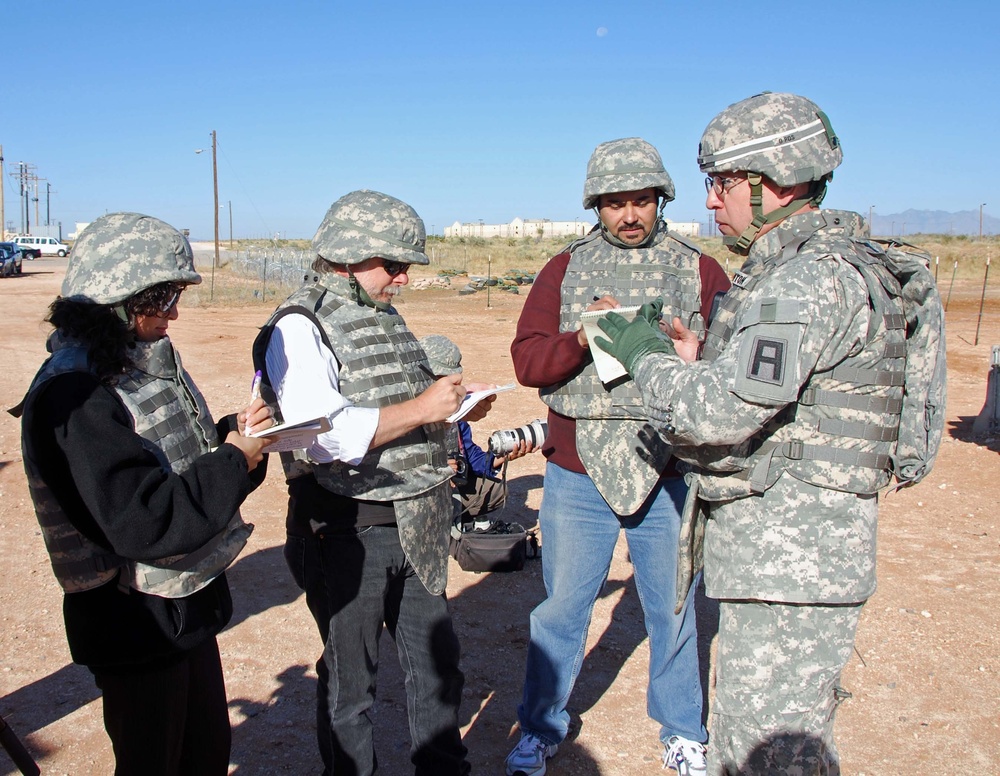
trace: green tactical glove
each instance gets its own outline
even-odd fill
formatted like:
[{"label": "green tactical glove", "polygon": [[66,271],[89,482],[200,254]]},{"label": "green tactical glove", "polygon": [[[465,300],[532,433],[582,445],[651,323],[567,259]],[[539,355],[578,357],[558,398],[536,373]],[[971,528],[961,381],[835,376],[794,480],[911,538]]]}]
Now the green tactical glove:
[{"label": "green tactical glove", "polygon": [[659,298],[654,301],[643,304],[639,309],[637,313],[637,318],[641,318],[648,322],[650,326],[657,326],[662,316],[663,302],[663,298]]},{"label": "green tactical glove", "polygon": [[673,345],[661,337],[656,329],[643,317],[637,316],[631,323],[617,313],[611,312],[597,322],[602,331],[610,337],[610,341],[601,337],[596,338],[596,344],[621,362],[631,376],[633,368],[640,358],[651,353],[674,353]]}]

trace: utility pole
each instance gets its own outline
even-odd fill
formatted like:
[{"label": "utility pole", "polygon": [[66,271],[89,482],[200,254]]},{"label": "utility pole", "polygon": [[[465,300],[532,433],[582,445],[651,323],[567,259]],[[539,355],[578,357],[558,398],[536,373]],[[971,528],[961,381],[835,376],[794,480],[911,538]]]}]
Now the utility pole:
[{"label": "utility pole", "polygon": [[4,204],[4,177],[2,144],[0,144],[0,238],[6,238],[6,233],[5,232],[6,226]]},{"label": "utility pole", "polygon": [[[214,267],[220,266],[219,229],[219,201],[217,167],[217,140],[216,131],[213,129],[211,133],[212,141],[213,190],[214,194]],[[214,296],[214,272],[213,270],[212,287],[212,296]]]},{"label": "utility pole", "polygon": [[979,210],[979,239],[982,240],[983,234],[983,209],[987,203],[981,203]]},{"label": "utility pole", "polygon": [[18,176],[20,188],[21,208],[21,234],[30,234],[30,188],[29,183],[31,176],[30,170],[34,166],[23,162],[18,162]]},{"label": "utility pole", "polygon": [[39,207],[39,200],[38,185],[39,179],[36,173],[32,178],[34,191],[34,195],[32,199],[35,204],[35,221],[37,227],[40,224]]}]

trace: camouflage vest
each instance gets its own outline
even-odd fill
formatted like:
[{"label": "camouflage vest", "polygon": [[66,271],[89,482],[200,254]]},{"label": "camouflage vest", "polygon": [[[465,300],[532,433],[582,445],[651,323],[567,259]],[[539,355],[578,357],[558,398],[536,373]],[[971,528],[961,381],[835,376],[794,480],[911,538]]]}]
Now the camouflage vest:
[{"label": "camouflage vest", "polygon": [[[30,444],[30,434],[23,434],[22,448],[29,489],[57,581],[67,594],[92,589],[109,582],[121,572],[121,582],[143,593],[169,598],[186,597],[208,585],[231,564],[245,544],[254,526],[243,523],[237,511],[225,529],[196,551],[147,563],[124,559],[89,540],[74,527],[42,478]],[[154,343],[138,343],[139,355],[133,357],[137,367],[124,376],[114,389],[131,416],[145,448],[155,455],[165,469],[180,474],[218,442],[214,424],[202,396],[184,370],[168,338]],[[55,334],[49,342],[54,354],[42,365],[29,390],[23,406],[26,427],[30,426],[34,400],[43,384],[56,376],[75,371],[90,371],[85,347],[63,341]]]},{"label": "camouflage vest", "polygon": [[[638,510],[657,482],[671,455],[671,446],[647,420],[640,392],[628,376],[608,385],[602,384],[591,361],[577,375],[562,383],[539,390],[541,398],[553,411],[577,419],[576,445],[579,456],[598,490],[617,514],[631,514]],[[569,246],[571,255],[561,287],[560,332],[577,330],[580,315],[592,302],[595,295],[613,294],[623,306],[646,303],[662,297],[664,319],[678,317],[701,337],[706,327],[701,311],[700,249],[671,233],[660,223],[659,232],[651,247],[626,249],[613,246],[596,231]]]},{"label": "camouflage vest", "polygon": [[[449,480],[453,473],[447,462],[446,435],[448,424],[426,424],[384,445],[371,449],[356,466],[342,462],[320,463],[311,461],[304,450],[280,454],[287,480],[311,473],[323,487],[338,495],[367,500],[393,502],[403,550],[423,583],[432,594],[443,592],[447,579],[448,540],[452,510]],[[275,321],[284,314],[302,313],[318,324],[338,362],[339,391],[356,406],[381,408],[411,400],[432,384],[425,353],[396,311],[381,312],[355,302],[347,279],[329,273],[293,293],[278,309],[263,330],[254,347],[256,367],[264,369],[264,354]],[[265,371],[265,398],[274,399]]]},{"label": "camouflage vest", "polygon": [[[816,486],[860,494],[875,493],[888,483],[892,456],[899,430],[906,356],[906,324],[900,299],[900,284],[882,260],[863,249],[864,227],[860,217],[853,213],[825,210],[790,218],[756,242],[749,258],[735,278],[709,330],[701,357],[713,361],[732,337],[735,319],[761,276],[784,264],[830,254],[850,264],[865,280],[873,315],[864,349],[829,370],[812,374],[801,390],[797,402],[785,408],[753,438],[733,449],[728,459],[715,461],[713,468],[736,470],[734,474],[702,473],[700,497],[712,501],[762,492],[771,487],[783,472]],[[781,299],[773,305],[776,316],[780,316]]]}]

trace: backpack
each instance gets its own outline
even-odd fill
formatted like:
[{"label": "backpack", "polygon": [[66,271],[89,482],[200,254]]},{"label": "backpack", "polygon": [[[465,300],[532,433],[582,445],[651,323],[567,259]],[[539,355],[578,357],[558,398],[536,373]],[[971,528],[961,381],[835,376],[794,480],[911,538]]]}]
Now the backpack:
[{"label": "backpack", "polygon": [[946,387],[946,351],[944,311],[934,278],[929,269],[931,255],[901,240],[870,240],[860,243],[870,255],[880,258],[901,285],[901,301],[906,322],[906,356],[903,403],[897,440],[892,459],[893,473],[897,481],[896,489],[919,483],[931,470],[939,449],[945,421]]}]

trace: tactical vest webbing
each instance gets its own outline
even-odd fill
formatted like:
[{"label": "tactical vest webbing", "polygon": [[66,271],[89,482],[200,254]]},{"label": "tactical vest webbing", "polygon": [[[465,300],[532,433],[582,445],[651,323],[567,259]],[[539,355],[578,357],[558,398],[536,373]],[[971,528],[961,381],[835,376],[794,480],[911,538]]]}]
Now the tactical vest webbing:
[{"label": "tactical vest webbing", "polygon": [[[139,591],[168,598],[186,597],[209,584],[236,558],[253,528],[235,514],[226,528],[193,553],[163,558],[146,564],[121,557],[95,543],[76,530],[43,479],[30,443],[30,433],[22,434],[22,448],[29,489],[57,581],[67,593],[92,589],[108,582],[121,572],[121,582]],[[214,423],[202,396],[181,366],[181,361],[166,337],[154,343],[138,343],[132,357],[136,366],[114,386],[147,450],[154,454],[164,468],[180,474],[218,443]],[[58,375],[76,371],[90,371],[85,347],[53,337],[50,342],[53,352],[34,379],[24,402],[25,430],[31,427],[34,401],[44,384]]]},{"label": "tactical vest webbing", "polygon": [[713,468],[736,470],[735,474],[704,473],[701,480],[702,497],[712,501],[767,490],[783,472],[817,486],[860,494],[872,494],[888,484],[891,458],[899,428],[906,352],[906,324],[900,300],[900,284],[878,257],[870,255],[856,238],[860,225],[856,214],[825,210],[793,217],[765,236],[779,249],[773,255],[749,260],[735,276],[733,284],[709,330],[701,358],[714,361],[732,337],[737,316],[762,276],[791,261],[813,261],[822,255],[849,263],[862,277],[868,290],[872,321],[863,350],[827,371],[813,373],[803,386],[797,402],[787,407],[752,439],[735,449],[730,457],[713,461]]},{"label": "tactical vest webbing", "polygon": [[[308,284],[292,294],[278,309],[260,335],[268,340],[275,320],[286,310],[297,308],[320,325],[337,360],[340,393],[357,406],[379,408],[404,402],[420,394],[431,384],[425,354],[401,317],[392,310],[384,312],[360,305],[349,299],[349,288],[342,277],[326,275],[323,284]],[[280,454],[287,480],[312,472],[323,487],[339,495],[374,501],[391,501],[425,492],[450,478],[445,441],[446,424],[427,424],[385,445],[370,450],[356,466],[342,462],[318,463],[309,460],[305,450]],[[254,352],[261,353],[262,349],[257,345]]]},{"label": "tactical vest webbing", "polygon": [[[378,448],[369,451],[356,467],[341,462],[319,463],[311,461],[303,450],[281,455],[287,480],[312,473],[323,487],[337,494],[361,499],[393,502],[401,546],[421,582],[432,595],[442,594],[447,582],[449,535],[452,514],[451,469],[447,462],[446,424],[426,424]],[[346,278],[326,273],[321,284],[313,281],[292,294],[277,310],[254,343],[254,363],[264,371],[265,396],[274,396],[266,370],[265,356],[275,320],[290,311],[305,315],[318,325],[338,362],[339,392],[358,406],[383,408],[416,397],[431,384],[430,369],[423,351],[396,311],[377,311],[356,302]]]},{"label": "tactical vest webbing", "polygon": [[[614,295],[623,306],[642,304],[663,298],[663,319],[670,320],[676,315],[691,329],[701,335],[705,327],[701,313],[700,250],[663,229],[649,248],[622,249],[612,246],[597,231],[570,245],[571,256],[561,286],[560,332],[574,331],[579,327],[580,315],[593,301],[593,296]],[[602,383],[592,362],[588,362],[580,373],[565,382],[539,390],[540,396],[555,411],[570,417],[599,419],[644,417],[641,396],[633,381],[625,378],[608,386]]]},{"label": "tactical vest webbing", "polygon": [[[541,398],[553,411],[577,419],[577,451],[595,485],[617,514],[633,514],[651,492],[671,457],[671,447],[663,435],[647,422],[640,392],[628,376],[605,386],[591,361],[576,375],[562,383],[539,390]],[[626,249],[613,246],[596,231],[569,246],[570,256],[561,288],[560,332],[577,330],[581,313],[592,303],[594,296],[613,295],[624,306],[640,304],[662,298],[664,319],[680,317],[686,326],[702,336],[706,326],[701,311],[700,250],[670,232],[659,222],[659,231],[651,247]]]}]

